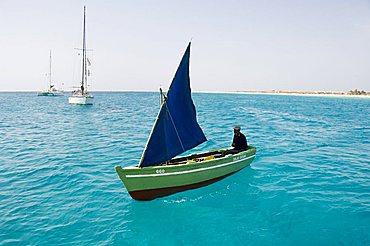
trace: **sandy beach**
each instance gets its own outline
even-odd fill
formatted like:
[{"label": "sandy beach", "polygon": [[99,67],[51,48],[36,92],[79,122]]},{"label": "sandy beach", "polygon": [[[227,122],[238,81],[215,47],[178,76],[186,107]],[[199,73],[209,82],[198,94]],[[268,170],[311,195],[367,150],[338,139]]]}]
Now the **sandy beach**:
[{"label": "sandy beach", "polygon": [[299,96],[303,96],[324,97],[333,97],[352,98],[365,98],[370,99],[370,95],[354,95],[348,94],[345,92],[337,92],[333,93],[329,92],[282,92],[262,91],[199,91],[199,93],[210,93],[231,94],[247,94],[266,95],[270,95]]},{"label": "sandy beach", "polygon": [[370,95],[353,95],[345,93],[340,93],[320,92],[318,93],[312,92],[271,92],[255,91],[257,92],[251,91],[241,91],[236,93],[247,94],[261,94],[274,95],[278,95],[305,96],[327,97],[339,97],[358,98],[370,98]]}]

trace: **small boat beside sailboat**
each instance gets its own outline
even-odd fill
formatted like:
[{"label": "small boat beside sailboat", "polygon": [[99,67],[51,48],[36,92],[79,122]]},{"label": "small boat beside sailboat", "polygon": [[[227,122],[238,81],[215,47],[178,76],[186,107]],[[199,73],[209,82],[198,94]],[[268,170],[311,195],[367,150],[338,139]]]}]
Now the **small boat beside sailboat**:
[{"label": "small boat beside sailboat", "polygon": [[207,140],[196,119],[196,111],[191,97],[191,93],[189,73],[190,43],[189,43],[174,77],[166,96],[161,97],[161,107],[138,166],[126,167],[116,166],[115,170],[132,198],[138,200],[150,200],[182,191],[196,188],[207,185],[222,179],[242,169],[250,164],[256,156],[256,147],[250,146],[245,150],[235,154],[228,154],[224,155],[225,150],[219,150],[196,154],[183,157],[173,158],[188,150],[192,149]]},{"label": "small boat beside sailboat", "polygon": [[49,88],[46,90],[37,93],[39,94],[36,95],[41,96],[63,96],[64,91],[62,90],[58,90],[54,87],[56,86],[52,84],[52,58],[51,51],[50,49],[49,60],[49,71],[48,75],[49,79]]},{"label": "small boat beside sailboat", "polygon": [[88,105],[92,105],[94,100],[94,96],[90,93],[87,91],[88,83],[88,78],[90,74],[90,73],[88,69],[88,64],[91,64],[90,63],[87,57],[86,40],[86,8],[84,5],[83,31],[83,37],[82,58],[82,75],[80,88],[72,92],[72,94],[68,99],[69,103],[71,104]]}]

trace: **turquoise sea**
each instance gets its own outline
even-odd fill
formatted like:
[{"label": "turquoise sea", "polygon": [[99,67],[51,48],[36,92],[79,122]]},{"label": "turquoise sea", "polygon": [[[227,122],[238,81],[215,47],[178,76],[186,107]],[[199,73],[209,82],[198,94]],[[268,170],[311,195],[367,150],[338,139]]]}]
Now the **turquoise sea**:
[{"label": "turquoise sea", "polygon": [[197,147],[193,152],[228,147],[231,143],[233,125],[240,125],[250,144],[257,146],[257,157],[250,166],[237,173],[209,186],[176,194],[148,202],[140,202],[131,199],[114,170],[115,165],[128,166],[137,164],[158,111],[159,98],[157,93],[132,92],[106,93],[95,93],[95,104],[91,106],[75,106],[67,104],[67,97],[37,97],[35,93],[0,93],[0,245],[301,245],[370,245],[370,99],[267,95],[219,94],[194,93],[193,97],[197,110],[198,120],[209,141]]}]

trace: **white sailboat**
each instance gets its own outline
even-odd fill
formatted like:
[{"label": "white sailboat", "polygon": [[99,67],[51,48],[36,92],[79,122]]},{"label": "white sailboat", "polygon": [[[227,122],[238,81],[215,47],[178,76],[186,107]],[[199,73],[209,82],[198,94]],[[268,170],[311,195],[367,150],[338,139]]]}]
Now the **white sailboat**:
[{"label": "white sailboat", "polygon": [[79,89],[72,92],[72,94],[69,98],[69,103],[72,104],[88,105],[92,105],[93,103],[94,96],[91,94],[87,92],[87,79],[89,75],[89,73],[87,69],[87,63],[88,61],[86,53],[86,38],[85,31],[86,23],[85,25],[86,19],[86,9],[84,5],[84,9],[83,30],[83,38],[82,59],[82,74],[81,85]]},{"label": "white sailboat", "polygon": [[49,62],[49,74],[48,72],[49,80],[49,88],[46,90],[39,92],[38,91],[38,96],[63,96],[63,90],[57,90],[53,84],[52,83],[52,60],[51,51],[50,49]]}]

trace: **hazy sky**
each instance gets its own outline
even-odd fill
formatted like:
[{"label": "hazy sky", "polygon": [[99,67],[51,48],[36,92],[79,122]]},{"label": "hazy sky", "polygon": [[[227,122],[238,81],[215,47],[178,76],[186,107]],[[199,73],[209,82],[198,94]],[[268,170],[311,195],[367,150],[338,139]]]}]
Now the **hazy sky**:
[{"label": "hazy sky", "polygon": [[122,0],[100,1],[65,0],[61,1],[33,1],[0,0],[0,91],[27,90],[37,91],[47,87],[46,75],[49,64],[49,49],[53,54],[53,78],[56,85],[67,90],[78,85],[80,77],[80,63],[77,48],[82,46],[82,28],[83,4],[87,6],[87,46],[94,50],[90,53],[92,64],[91,90],[121,90],[156,91],[161,85],[166,89],[171,81],[188,42],[192,37],[191,64],[191,81],[193,91],[279,90],[323,90],[346,91],[357,88],[370,91],[370,0],[302,0],[208,1],[204,0],[170,1],[126,1]]}]

